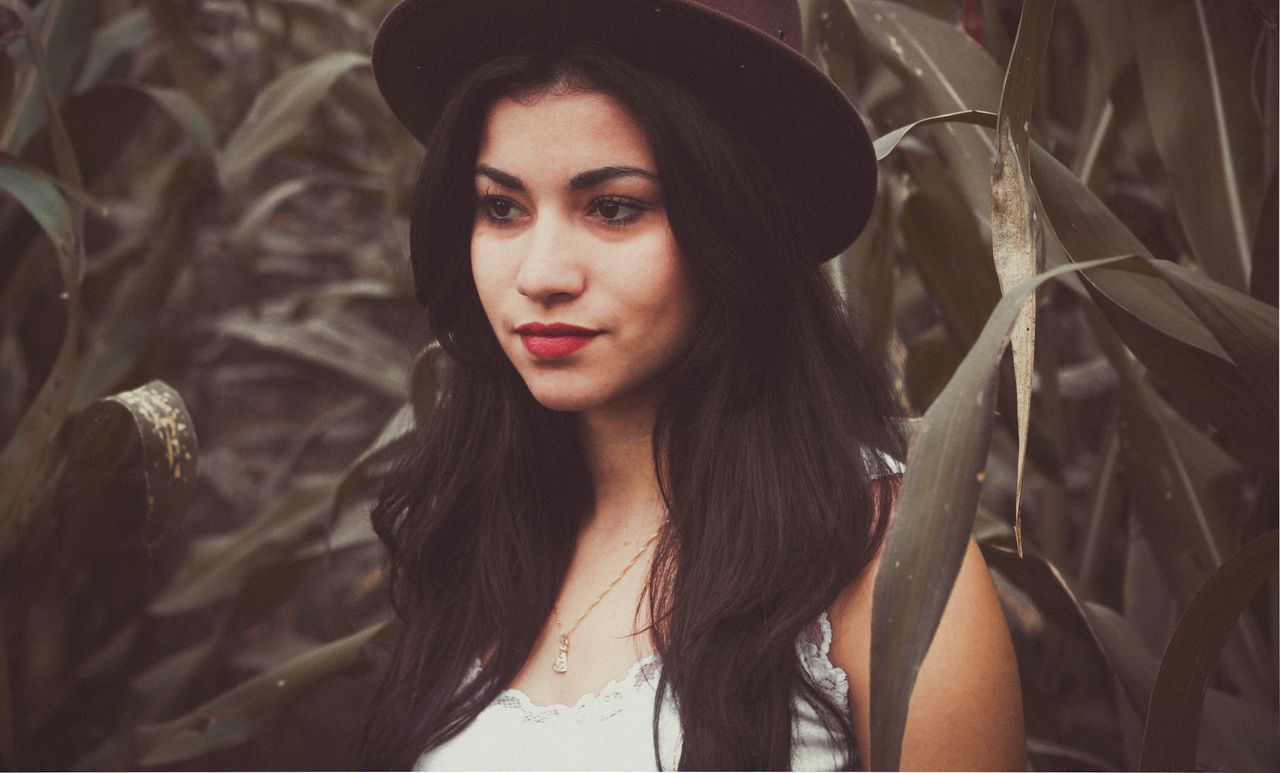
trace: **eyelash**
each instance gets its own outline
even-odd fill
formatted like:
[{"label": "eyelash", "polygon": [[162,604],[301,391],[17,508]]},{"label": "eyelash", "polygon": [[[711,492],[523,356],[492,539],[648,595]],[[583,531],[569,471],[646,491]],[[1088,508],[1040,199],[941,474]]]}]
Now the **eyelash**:
[{"label": "eyelash", "polygon": [[[590,209],[598,212],[600,206],[610,203],[634,211],[626,217],[614,219],[601,218],[601,222],[610,227],[624,227],[633,223],[640,218],[647,209],[644,205],[634,200],[614,195],[599,196],[591,202]],[[477,207],[479,215],[495,226],[502,227],[511,225],[512,217],[496,217],[492,211],[492,206],[501,201],[517,211],[521,208],[508,198],[487,191],[478,198]]]}]

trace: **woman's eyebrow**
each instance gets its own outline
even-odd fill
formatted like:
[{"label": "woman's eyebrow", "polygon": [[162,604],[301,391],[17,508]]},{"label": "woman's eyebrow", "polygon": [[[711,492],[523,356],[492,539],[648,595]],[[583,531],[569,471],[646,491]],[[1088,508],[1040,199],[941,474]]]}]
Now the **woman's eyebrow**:
[{"label": "woman's eyebrow", "polygon": [[656,175],[643,169],[629,166],[610,166],[582,172],[574,176],[569,183],[569,187],[574,190],[588,189],[617,178],[636,176],[652,181],[657,181]]},{"label": "woman's eyebrow", "polygon": [[486,164],[479,164],[476,169],[476,175],[486,177],[498,184],[509,189],[522,192],[526,190],[524,183],[517,177],[501,171]]},{"label": "woman's eyebrow", "polygon": [[[570,189],[575,190],[589,189],[611,180],[624,177],[638,177],[657,182],[657,176],[653,173],[637,167],[625,166],[608,166],[577,173],[569,182]],[[515,191],[524,192],[526,187],[522,180],[515,176],[502,171],[487,164],[479,164],[476,168],[476,175],[486,177],[504,187]]]}]

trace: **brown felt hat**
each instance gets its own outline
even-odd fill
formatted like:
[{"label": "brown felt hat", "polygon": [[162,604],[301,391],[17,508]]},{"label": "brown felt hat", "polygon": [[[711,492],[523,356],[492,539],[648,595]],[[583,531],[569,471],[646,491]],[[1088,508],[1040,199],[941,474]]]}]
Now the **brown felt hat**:
[{"label": "brown felt hat", "polygon": [[639,66],[674,79],[697,93],[722,120],[740,128],[756,145],[787,200],[796,206],[818,262],[829,259],[851,244],[866,224],[876,192],[876,162],[872,144],[860,116],[835,84],[800,53],[801,27],[797,0],[402,0],[383,21],[373,46],[372,63],[377,84],[393,112],[424,145],[455,82],[482,63],[540,39],[592,41]]}]

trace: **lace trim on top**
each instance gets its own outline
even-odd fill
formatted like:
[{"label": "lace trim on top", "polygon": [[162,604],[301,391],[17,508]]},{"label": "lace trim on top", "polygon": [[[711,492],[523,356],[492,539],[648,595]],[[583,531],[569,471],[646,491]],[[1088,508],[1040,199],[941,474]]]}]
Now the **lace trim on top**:
[{"label": "lace trim on top", "polygon": [[658,654],[652,654],[633,663],[622,677],[612,680],[596,692],[584,695],[571,704],[538,705],[524,692],[516,688],[506,688],[493,702],[490,706],[511,710],[517,710],[523,713],[525,722],[544,723],[558,717],[569,717],[579,721],[590,718],[594,720],[606,718],[617,712],[612,710],[616,707],[620,709],[630,694],[646,686],[656,687],[656,678],[661,666]]},{"label": "lace trim on top", "polygon": [[802,630],[797,642],[797,650],[804,666],[818,688],[836,701],[838,705],[847,706],[849,689],[847,674],[843,669],[833,664],[830,658],[830,650],[833,639],[832,623],[824,610],[814,622]]},{"label": "lace trim on top", "polygon": [[[623,709],[631,695],[645,687],[656,689],[658,675],[662,665],[659,656],[655,653],[634,662],[623,676],[610,681],[599,690],[582,696],[572,704],[537,705],[525,692],[517,688],[507,688],[491,703],[489,708],[520,712],[525,722],[543,724],[564,716],[578,722],[603,720]],[[829,658],[833,635],[830,619],[825,610],[797,636],[796,649],[803,665],[817,687],[839,705],[848,706],[848,678],[844,670],[833,664]],[[473,676],[479,669],[479,661],[472,668]]]}]

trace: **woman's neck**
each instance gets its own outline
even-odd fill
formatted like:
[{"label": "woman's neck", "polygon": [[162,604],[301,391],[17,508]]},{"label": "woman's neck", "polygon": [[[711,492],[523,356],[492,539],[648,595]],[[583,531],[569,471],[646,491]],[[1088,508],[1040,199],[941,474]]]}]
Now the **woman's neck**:
[{"label": "woman's neck", "polygon": [[586,523],[586,528],[604,534],[645,539],[659,527],[666,513],[654,467],[652,438],[656,401],[642,400],[623,406],[608,406],[581,413],[581,435],[595,490],[595,509]]}]

